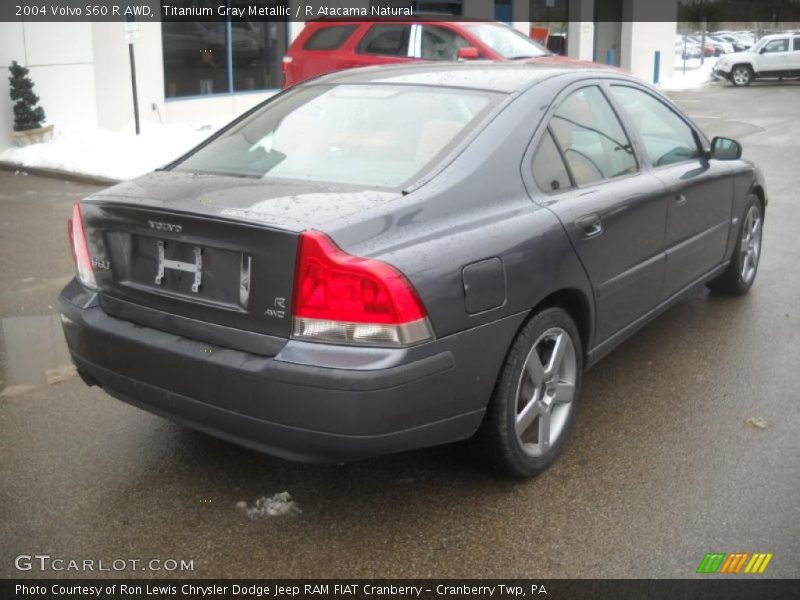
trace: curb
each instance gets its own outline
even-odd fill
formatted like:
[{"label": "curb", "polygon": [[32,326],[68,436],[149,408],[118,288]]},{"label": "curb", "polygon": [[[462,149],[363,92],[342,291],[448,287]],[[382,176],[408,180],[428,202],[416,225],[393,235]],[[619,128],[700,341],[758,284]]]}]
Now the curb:
[{"label": "curb", "polygon": [[23,172],[32,175],[89,184],[107,186],[117,184],[120,180],[98,176],[77,173],[59,169],[38,167],[30,167],[22,164],[5,161],[0,161],[0,170],[4,171]]}]

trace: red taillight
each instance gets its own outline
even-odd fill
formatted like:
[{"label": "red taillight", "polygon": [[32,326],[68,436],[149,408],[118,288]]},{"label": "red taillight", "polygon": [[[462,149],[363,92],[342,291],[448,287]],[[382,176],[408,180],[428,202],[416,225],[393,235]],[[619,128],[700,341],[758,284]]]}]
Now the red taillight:
[{"label": "red taillight", "polygon": [[294,336],[322,341],[398,345],[407,345],[429,339],[431,335],[424,306],[408,280],[398,271],[389,265],[380,261],[351,256],[339,249],[324,233],[308,230],[300,235],[293,304]]},{"label": "red taillight", "polygon": [[76,269],[79,280],[86,286],[92,288],[96,288],[96,283],[93,271],[91,259],[85,234],[80,208],[80,203],[76,202],[73,208],[72,215],[68,222],[68,230],[69,240]]}]

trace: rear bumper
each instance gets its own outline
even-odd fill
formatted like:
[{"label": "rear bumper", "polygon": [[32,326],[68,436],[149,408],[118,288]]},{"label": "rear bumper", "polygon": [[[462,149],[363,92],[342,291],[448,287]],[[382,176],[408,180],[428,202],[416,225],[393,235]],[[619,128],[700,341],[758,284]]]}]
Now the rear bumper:
[{"label": "rear bumper", "polygon": [[96,297],[74,281],[62,293],[59,299],[66,339],[73,359],[82,376],[123,401],[213,435],[282,458],[318,462],[341,462],[455,441],[471,436],[480,424],[503,357],[522,315],[409,349],[360,349],[289,341],[276,356],[267,357],[216,346],[112,317],[101,309]]}]

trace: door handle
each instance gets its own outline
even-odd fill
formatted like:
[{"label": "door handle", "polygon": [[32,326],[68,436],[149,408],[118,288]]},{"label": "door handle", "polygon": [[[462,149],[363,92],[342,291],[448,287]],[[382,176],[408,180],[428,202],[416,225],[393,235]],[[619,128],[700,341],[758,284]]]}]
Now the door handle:
[{"label": "door handle", "polygon": [[683,205],[687,203],[687,198],[684,194],[680,193],[675,195],[675,200],[676,204],[681,205]]},{"label": "door handle", "polygon": [[602,221],[598,215],[595,214],[582,217],[576,220],[575,224],[579,229],[584,239],[588,239],[596,237],[602,234],[603,230]]}]

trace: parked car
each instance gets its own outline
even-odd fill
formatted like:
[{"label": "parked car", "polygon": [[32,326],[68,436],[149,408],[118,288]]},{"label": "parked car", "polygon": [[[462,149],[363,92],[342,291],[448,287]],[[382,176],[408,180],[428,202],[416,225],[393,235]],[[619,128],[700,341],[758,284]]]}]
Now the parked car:
[{"label": "parked car", "polygon": [[675,45],[675,55],[681,59],[700,58],[703,54],[700,44],[684,39],[682,35],[676,38]]},{"label": "parked car", "polygon": [[413,62],[421,60],[446,61],[483,59],[494,60],[515,60],[548,55],[550,52],[529,38],[506,24],[494,22],[464,21],[452,22],[441,20],[395,20],[371,22],[327,19],[308,23],[287,51],[283,61],[284,87],[288,87],[306,79],[326,73],[355,67]]},{"label": "parked car", "polygon": [[776,34],[763,37],[751,50],[720,58],[714,66],[713,72],[715,76],[728,80],[736,86],[747,86],[755,79],[800,77],[800,34]]},{"label": "parked car", "polygon": [[712,57],[718,55],[718,49],[707,39],[703,42],[702,36],[695,35],[687,36],[687,38],[703,49],[703,57]]},{"label": "parked car", "polygon": [[743,51],[749,49],[752,45],[752,43],[746,41],[741,37],[737,37],[732,34],[720,34],[716,36],[716,37],[731,44],[734,52],[738,52]]},{"label": "parked car", "polygon": [[709,42],[714,46],[716,55],[726,54],[733,53],[735,50],[733,44],[726,40],[718,36],[712,35],[707,38]]},{"label": "parked car", "polygon": [[706,137],[674,104],[640,80],[616,70],[576,68],[538,59],[524,62],[424,63],[343,71],[300,84],[254,108],[166,168],[89,196],[75,205],[69,227],[77,275],[60,294],[59,305],[69,351],[83,380],[126,402],[216,436],[281,457],[310,461],[341,462],[475,437],[483,456],[514,476],[533,476],[549,466],[563,447],[576,413],[584,370],[698,285],[706,283],[725,293],[745,294],[757,275],[767,197],[763,177],[732,139]]}]

